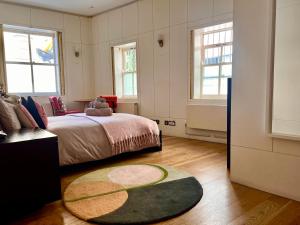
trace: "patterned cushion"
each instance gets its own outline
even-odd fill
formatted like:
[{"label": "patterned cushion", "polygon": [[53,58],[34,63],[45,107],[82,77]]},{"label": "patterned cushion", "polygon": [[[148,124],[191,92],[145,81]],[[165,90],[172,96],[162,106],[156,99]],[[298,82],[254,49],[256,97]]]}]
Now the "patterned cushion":
[{"label": "patterned cushion", "polygon": [[38,125],[32,116],[29,112],[22,104],[18,104],[15,109],[20,122],[22,126],[22,127],[29,128],[37,128],[38,126]]},{"label": "patterned cushion", "polygon": [[23,97],[22,98],[22,105],[26,106],[25,107],[30,113],[40,128],[45,129],[46,129],[46,125],[45,125],[41,116],[37,108],[34,100],[29,96],[27,100]]},{"label": "patterned cushion", "polygon": [[67,110],[66,109],[66,108],[63,101],[61,97],[60,96],[57,100],[59,105],[59,109],[63,111]]},{"label": "patterned cushion", "polygon": [[2,99],[0,99],[0,120],[3,127],[4,131],[8,132],[11,131],[21,129],[21,125],[15,111],[15,105],[6,102]]}]

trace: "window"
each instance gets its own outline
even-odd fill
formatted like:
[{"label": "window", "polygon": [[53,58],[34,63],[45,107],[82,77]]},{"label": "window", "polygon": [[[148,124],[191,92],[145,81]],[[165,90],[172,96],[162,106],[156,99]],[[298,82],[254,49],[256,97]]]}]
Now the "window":
[{"label": "window", "polygon": [[232,76],[232,55],[233,33],[233,22],[226,23],[201,29],[192,30],[192,64],[191,95],[191,99],[219,99],[226,98],[227,94],[227,79]]},{"label": "window", "polygon": [[59,91],[59,70],[56,32],[36,29],[15,27],[11,26],[5,26],[3,34],[4,40],[6,74],[7,90],[9,94],[32,95],[42,95],[57,94]]},{"label": "window", "polygon": [[122,99],[137,99],[137,70],[136,42],[132,42],[134,43],[130,43],[118,46],[113,46],[113,53],[114,75],[114,91],[117,96]]}]

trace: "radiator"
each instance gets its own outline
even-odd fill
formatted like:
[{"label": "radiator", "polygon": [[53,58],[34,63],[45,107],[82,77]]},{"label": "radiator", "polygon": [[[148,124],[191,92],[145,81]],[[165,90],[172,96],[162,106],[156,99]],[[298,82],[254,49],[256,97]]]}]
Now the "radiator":
[{"label": "radiator", "polygon": [[138,103],[118,103],[117,110],[116,108],[117,113],[126,113],[131,114],[138,115]]},{"label": "radiator", "polygon": [[187,108],[187,126],[188,128],[205,130],[218,131],[226,132],[227,128],[227,108],[226,106],[208,105],[188,105]]}]

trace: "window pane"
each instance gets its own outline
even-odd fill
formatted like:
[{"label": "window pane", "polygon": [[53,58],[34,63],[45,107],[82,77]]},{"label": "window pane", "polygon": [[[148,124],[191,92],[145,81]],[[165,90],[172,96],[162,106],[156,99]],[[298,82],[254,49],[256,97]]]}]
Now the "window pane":
[{"label": "window pane", "polygon": [[198,49],[194,51],[194,57],[193,80],[193,98],[200,98],[201,96],[200,88],[201,72],[201,50],[199,49],[198,51]]},{"label": "window pane", "polygon": [[204,67],[204,77],[208,78],[209,77],[219,77],[219,66],[206,66],[208,67]]},{"label": "window pane", "polygon": [[214,38],[213,34],[209,34],[208,36],[209,36],[208,40],[208,44],[211,45],[213,44],[213,38],[214,40],[213,36]]},{"label": "window pane", "polygon": [[54,64],[54,55],[53,42],[53,38],[48,36],[32,35],[30,35],[31,44],[32,60],[33,62],[38,63],[49,63]]},{"label": "window pane", "polygon": [[205,49],[205,60],[204,64],[206,65],[215,64],[219,64],[221,59],[221,48],[219,47],[215,47],[217,48],[211,48]]},{"label": "window pane", "polygon": [[221,33],[217,32],[215,33],[214,34],[214,44],[219,44],[220,42],[220,34]]},{"label": "window pane", "polygon": [[220,43],[225,43],[225,31],[221,31],[223,32],[220,32]]},{"label": "window pane", "polygon": [[125,68],[125,72],[132,72],[136,71],[136,50],[134,49],[130,49],[132,50],[126,50],[124,55],[125,65],[124,64]]},{"label": "window pane", "polygon": [[220,24],[195,30],[193,32],[195,38],[196,34],[201,35],[201,44],[200,48],[196,48],[194,44],[194,49],[192,52],[193,56],[193,71],[191,84],[191,88],[192,92],[191,94],[192,98],[200,98],[206,95],[226,95],[227,91],[227,78],[232,76],[232,56],[233,48],[232,50],[233,32],[232,28],[234,23],[230,22],[228,23]]},{"label": "window pane", "polygon": [[229,77],[233,76],[232,75],[232,65],[231,64],[229,65],[223,65],[222,68],[222,76]]},{"label": "window pane", "polygon": [[34,78],[35,92],[41,92],[48,93],[46,92],[52,93],[56,92],[56,81],[55,66],[36,65],[34,66],[33,67],[33,72]]},{"label": "window pane", "polygon": [[207,79],[203,79],[203,95],[218,95],[218,79],[216,78],[205,78]]},{"label": "window pane", "polygon": [[134,79],[134,74],[132,73],[128,73],[124,74],[124,81],[123,79],[124,85],[124,95],[127,96],[133,96],[134,94],[134,89],[133,85]]},{"label": "window pane", "polygon": [[223,49],[223,55],[222,60],[223,62],[227,62],[231,63],[232,61],[232,45],[228,45],[230,46],[224,46]]},{"label": "window pane", "polygon": [[134,73],[134,95],[138,96],[137,95],[137,75],[138,74]]},{"label": "window pane", "polygon": [[223,95],[227,95],[227,82],[228,78],[221,78],[221,87],[220,94]]},{"label": "window pane", "polygon": [[228,30],[227,32],[226,30],[226,42],[232,42],[232,30]]},{"label": "window pane", "polygon": [[23,62],[28,62],[30,61],[29,50],[28,35],[26,34],[8,32],[4,32],[4,37],[5,53],[5,57],[6,61]]},{"label": "window pane", "polygon": [[9,64],[8,64],[6,64],[7,79],[8,87],[8,93],[28,93],[32,92],[32,84],[31,73],[31,69],[30,65]]},{"label": "window pane", "polygon": [[[207,35],[208,34],[204,35],[204,41],[203,39],[205,47],[207,45],[208,45],[209,40],[209,36]],[[201,46],[199,43],[199,48]],[[196,47],[196,46],[195,45],[195,47]]]}]

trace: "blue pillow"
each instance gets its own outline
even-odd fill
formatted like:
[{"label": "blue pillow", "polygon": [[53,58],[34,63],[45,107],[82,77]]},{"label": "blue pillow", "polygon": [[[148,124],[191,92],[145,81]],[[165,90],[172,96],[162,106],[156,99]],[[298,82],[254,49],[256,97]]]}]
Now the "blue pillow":
[{"label": "blue pillow", "polygon": [[39,127],[43,129],[46,129],[46,127],[36,107],[34,100],[29,96],[27,100],[23,97],[22,96],[21,102],[22,100],[22,105],[24,105],[24,106],[30,113],[35,120]]}]

